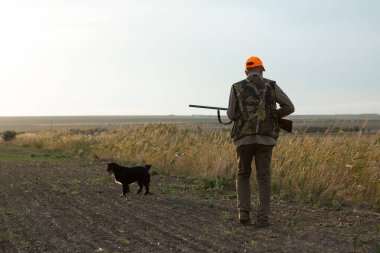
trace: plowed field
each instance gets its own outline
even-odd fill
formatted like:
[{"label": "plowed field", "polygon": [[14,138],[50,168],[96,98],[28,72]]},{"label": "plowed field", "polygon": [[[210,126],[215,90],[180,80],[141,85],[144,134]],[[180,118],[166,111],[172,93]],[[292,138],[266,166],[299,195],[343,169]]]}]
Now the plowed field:
[{"label": "plowed field", "polygon": [[132,193],[125,198],[120,198],[121,186],[114,183],[114,179],[105,173],[106,165],[100,161],[93,162],[67,157],[61,154],[3,145],[0,148],[0,252],[179,252],[380,252],[380,216],[372,211],[348,207],[341,210],[336,210],[280,201],[275,195],[272,201],[271,227],[264,229],[257,229],[252,226],[241,226],[236,221],[235,198],[233,189],[224,189],[218,192],[211,189],[204,190],[196,179],[157,172],[152,176],[151,189],[153,194],[146,196],[135,194],[137,188],[132,186]]}]

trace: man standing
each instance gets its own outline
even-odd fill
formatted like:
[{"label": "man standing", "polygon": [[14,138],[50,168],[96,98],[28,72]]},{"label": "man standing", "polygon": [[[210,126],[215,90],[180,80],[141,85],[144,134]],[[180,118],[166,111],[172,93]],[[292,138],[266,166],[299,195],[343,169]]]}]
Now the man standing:
[{"label": "man standing", "polygon": [[[254,156],[257,177],[259,196],[259,204],[255,226],[261,228],[269,226],[268,218],[270,210],[271,184],[271,163],[272,149],[277,143],[279,131],[278,119],[286,116],[294,112],[294,106],[288,97],[274,81],[263,78],[263,73],[265,69],[261,60],[257,57],[251,57],[246,61],[245,70],[247,78],[232,85],[227,115],[234,123],[231,135],[233,139],[237,151],[238,163],[238,167],[236,179],[237,200],[237,204],[239,215],[239,222],[245,225],[250,223],[251,200],[250,177],[252,171],[251,166]],[[277,102],[281,106],[277,110]]]}]

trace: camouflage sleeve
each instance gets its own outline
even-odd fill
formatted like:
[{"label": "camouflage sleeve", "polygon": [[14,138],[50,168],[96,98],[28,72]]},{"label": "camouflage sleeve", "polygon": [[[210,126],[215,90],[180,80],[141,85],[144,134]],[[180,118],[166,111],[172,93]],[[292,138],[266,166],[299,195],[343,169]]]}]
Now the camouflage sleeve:
[{"label": "camouflage sleeve", "polygon": [[236,98],[234,92],[233,87],[232,85],[230,93],[229,102],[228,106],[227,115],[230,120],[236,120],[237,117],[236,112]]},{"label": "camouflage sleeve", "polygon": [[277,110],[277,114],[278,118],[282,118],[288,115],[289,115],[295,111],[294,105],[293,104],[289,98],[277,84],[275,86],[276,101],[280,106],[279,110],[278,108]]}]

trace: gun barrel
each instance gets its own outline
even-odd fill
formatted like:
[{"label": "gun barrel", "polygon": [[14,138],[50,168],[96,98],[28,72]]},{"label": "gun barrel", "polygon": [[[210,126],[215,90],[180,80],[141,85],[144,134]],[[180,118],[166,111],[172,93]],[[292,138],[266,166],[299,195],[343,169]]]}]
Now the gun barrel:
[{"label": "gun barrel", "polygon": [[217,107],[208,106],[196,105],[191,105],[190,103],[189,107],[202,108],[207,109],[222,110],[227,110],[227,108]]},{"label": "gun barrel", "polygon": [[[198,105],[194,105],[190,104],[189,107],[200,108],[207,109],[211,109],[218,110],[217,113],[218,117],[218,121],[222,124],[226,125],[231,123],[232,121],[232,120],[228,123],[224,123],[221,121],[220,114],[219,110],[227,110],[227,108],[217,107],[208,106]],[[279,127],[284,130],[290,133],[292,132],[292,128],[293,122],[289,120],[285,119],[279,119]]]}]

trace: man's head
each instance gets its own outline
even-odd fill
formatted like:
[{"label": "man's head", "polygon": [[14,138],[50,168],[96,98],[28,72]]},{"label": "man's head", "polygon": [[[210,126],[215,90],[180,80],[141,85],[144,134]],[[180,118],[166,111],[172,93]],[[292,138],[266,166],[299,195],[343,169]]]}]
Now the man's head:
[{"label": "man's head", "polygon": [[264,70],[265,72],[265,69],[262,62],[258,57],[253,56],[248,59],[247,60],[245,66],[245,72],[247,76],[251,73],[259,73],[261,76]]}]

